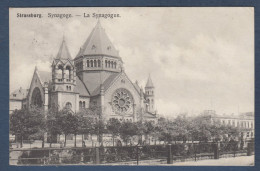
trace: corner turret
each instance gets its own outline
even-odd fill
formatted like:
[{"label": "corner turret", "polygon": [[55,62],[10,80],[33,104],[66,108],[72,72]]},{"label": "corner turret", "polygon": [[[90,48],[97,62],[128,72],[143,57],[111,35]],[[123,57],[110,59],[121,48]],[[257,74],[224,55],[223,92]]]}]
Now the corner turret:
[{"label": "corner turret", "polygon": [[154,90],[155,88],[152,81],[150,74],[149,75],[145,88],[145,92],[146,106],[146,111],[152,113],[156,112],[155,111],[155,105]]}]

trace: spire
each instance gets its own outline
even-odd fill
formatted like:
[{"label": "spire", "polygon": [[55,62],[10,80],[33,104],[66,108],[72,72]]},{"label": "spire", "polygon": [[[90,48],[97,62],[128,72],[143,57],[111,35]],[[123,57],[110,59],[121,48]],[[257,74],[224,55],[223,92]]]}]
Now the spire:
[{"label": "spire", "polygon": [[86,55],[106,55],[110,56],[119,57],[119,54],[110,40],[107,35],[104,29],[101,25],[100,21],[99,19],[96,25],[89,36],[85,42],[82,47],[81,52],[79,52],[77,56]]},{"label": "spire", "polygon": [[64,35],[63,34],[63,38],[62,43],[60,47],[59,51],[56,57],[56,59],[72,59],[66,43]]},{"label": "spire", "polygon": [[154,86],[150,75],[150,73],[145,87],[147,87],[145,88],[149,87],[153,88]]}]

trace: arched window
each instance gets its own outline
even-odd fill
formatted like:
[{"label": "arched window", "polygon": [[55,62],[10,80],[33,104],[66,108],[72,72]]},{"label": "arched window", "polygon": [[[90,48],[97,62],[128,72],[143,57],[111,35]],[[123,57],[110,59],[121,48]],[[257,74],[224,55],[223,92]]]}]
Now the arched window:
[{"label": "arched window", "polygon": [[98,67],[101,67],[101,62],[102,61],[98,60]]},{"label": "arched window", "polygon": [[83,101],[83,108],[85,108],[85,101]]},{"label": "arched window", "polygon": [[42,107],[43,106],[43,102],[40,90],[37,86],[36,88],[34,88],[31,99],[32,100],[31,104],[38,107]]},{"label": "arched window", "polygon": [[91,67],[93,67],[93,60],[91,60],[91,61],[90,64],[91,62]]},{"label": "arched window", "polygon": [[67,102],[65,107],[68,109],[71,109],[72,108],[72,104],[69,102]]},{"label": "arched window", "polygon": [[108,61],[108,68],[110,68],[110,61]]},{"label": "arched window", "polygon": [[114,63],[114,67],[116,70],[117,66],[117,63],[115,61]]},{"label": "arched window", "polygon": [[97,63],[95,59],[94,62],[94,67],[97,67]]},{"label": "arched window", "polygon": [[152,105],[154,102],[152,98],[151,101]]},{"label": "arched window", "polygon": [[79,104],[79,108],[82,108],[82,101],[80,101]]},{"label": "arched window", "polygon": [[87,67],[89,67],[89,60],[87,60]]},{"label": "arched window", "polygon": [[114,68],[114,63],[115,62],[111,61],[111,67]]},{"label": "arched window", "polygon": [[65,71],[65,78],[68,80],[66,81],[71,81],[71,67],[70,66],[66,66]]},{"label": "arched window", "polygon": [[63,77],[63,68],[60,64],[58,67],[57,76],[58,81],[62,81]]},{"label": "arched window", "polygon": [[107,60],[105,60],[105,67],[107,67]]},{"label": "arched window", "polygon": [[150,104],[150,100],[148,98],[147,103]]}]

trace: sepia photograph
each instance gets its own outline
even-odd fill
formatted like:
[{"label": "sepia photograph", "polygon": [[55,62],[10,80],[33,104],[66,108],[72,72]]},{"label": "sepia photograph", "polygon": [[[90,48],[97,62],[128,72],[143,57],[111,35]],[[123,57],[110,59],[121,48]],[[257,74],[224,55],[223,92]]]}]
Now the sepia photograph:
[{"label": "sepia photograph", "polygon": [[9,165],[22,166],[100,165],[161,166],[255,166],[255,90],[254,7],[52,7],[50,8],[9,8],[9,148]]}]

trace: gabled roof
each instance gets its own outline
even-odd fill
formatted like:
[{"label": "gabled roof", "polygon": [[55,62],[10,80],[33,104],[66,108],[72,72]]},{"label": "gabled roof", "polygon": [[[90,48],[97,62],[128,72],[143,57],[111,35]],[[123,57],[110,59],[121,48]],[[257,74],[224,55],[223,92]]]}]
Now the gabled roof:
[{"label": "gabled roof", "polygon": [[[102,84],[104,88],[104,92],[105,91],[109,88],[110,84],[122,73],[113,73],[108,77],[106,78],[108,79],[103,80]],[[90,94],[93,96],[98,95],[100,93],[101,85],[100,84],[96,86],[98,87]]]},{"label": "gabled roof", "polygon": [[153,88],[154,86],[150,75],[150,73],[145,87],[149,88],[147,87],[149,87]]},{"label": "gabled roof", "polygon": [[76,83],[75,92],[79,93],[79,95],[84,96],[90,96],[90,95],[87,89],[84,84],[77,75],[76,79]]},{"label": "gabled roof", "polygon": [[38,71],[37,69],[37,73],[43,87],[45,82],[48,83],[50,82],[52,78],[51,77],[51,73],[50,72],[42,71]]},{"label": "gabled roof", "polygon": [[63,40],[57,55],[56,58],[57,59],[68,59],[72,60],[71,56],[66,43],[64,37]]},{"label": "gabled roof", "polygon": [[28,89],[22,89],[22,87],[20,87],[20,88],[16,90],[11,93],[9,98],[11,99],[9,100],[22,100],[26,98],[28,93]]},{"label": "gabled roof", "polygon": [[140,91],[140,88],[141,90],[140,86],[139,86],[137,81],[133,84],[140,95],[141,92]]},{"label": "gabled roof", "polygon": [[83,45],[80,49],[77,55],[78,58],[78,56],[87,55],[106,55],[110,56],[119,57],[119,54],[105,32],[104,28],[102,28],[102,27],[99,21],[98,21],[96,25],[87,39]]}]

